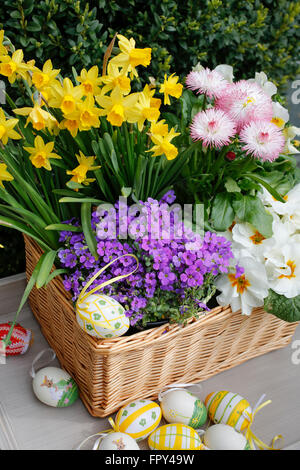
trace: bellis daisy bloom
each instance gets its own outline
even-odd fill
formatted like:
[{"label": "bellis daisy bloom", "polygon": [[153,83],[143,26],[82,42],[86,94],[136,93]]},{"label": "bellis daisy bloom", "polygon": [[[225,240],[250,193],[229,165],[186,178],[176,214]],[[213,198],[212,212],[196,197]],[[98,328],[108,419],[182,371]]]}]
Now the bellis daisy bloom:
[{"label": "bellis daisy bloom", "polygon": [[186,86],[199,94],[207,94],[210,98],[217,97],[221,96],[226,90],[228,86],[228,81],[224,78],[222,74],[215,70],[211,70],[208,68],[203,69],[198,71],[193,71],[189,73],[186,79]]},{"label": "bellis daisy bloom", "polygon": [[273,115],[273,111],[271,98],[267,95],[257,83],[252,83],[248,81],[242,80],[241,81],[231,84],[226,89],[224,93],[220,94],[216,101],[216,107],[224,111],[236,122],[238,131],[239,131],[246,125],[253,121],[271,121]]},{"label": "bellis daisy bloom", "polygon": [[243,148],[246,152],[246,153],[264,161],[272,161],[278,158],[284,147],[285,143],[284,137],[280,129],[274,124],[270,122],[251,122],[241,131],[240,136],[241,141],[245,144]]},{"label": "bellis daisy bloom", "polygon": [[212,146],[219,148],[230,143],[230,139],[235,135],[236,129],[235,124],[231,118],[222,111],[211,108],[196,114],[190,127],[191,131],[191,136],[193,140],[202,140],[205,147]]}]

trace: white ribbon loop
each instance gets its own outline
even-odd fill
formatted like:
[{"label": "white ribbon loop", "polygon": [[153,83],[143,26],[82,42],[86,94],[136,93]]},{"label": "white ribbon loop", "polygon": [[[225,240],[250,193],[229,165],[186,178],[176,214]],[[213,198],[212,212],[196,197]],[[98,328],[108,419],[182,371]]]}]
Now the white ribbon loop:
[{"label": "white ribbon loop", "polygon": [[53,349],[49,348],[43,350],[39,353],[38,353],[34,360],[32,362],[31,369],[29,372],[30,376],[33,378],[35,377],[36,373],[34,366],[41,357],[46,353],[51,353],[51,359],[50,359],[43,364],[40,368],[44,367],[54,360],[56,358],[56,354]]},{"label": "white ribbon loop", "polygon": [[198,383],[175,383],[164,387],[158,394],[158,399],[161,403],[163,396],[164,396],[170,392],[172,391],[179,390],[190,387],[195,386],[199,387],[199,390],[202,390],[202,385]]}]

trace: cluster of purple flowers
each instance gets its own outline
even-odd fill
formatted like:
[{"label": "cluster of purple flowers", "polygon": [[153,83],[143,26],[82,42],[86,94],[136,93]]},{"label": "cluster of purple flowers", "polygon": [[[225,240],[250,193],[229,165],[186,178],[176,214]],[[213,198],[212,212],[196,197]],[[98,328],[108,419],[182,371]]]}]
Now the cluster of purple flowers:
[{"label": "cluster of purple flowers", "polygon": [[[194,310],[205,309],[208,291],[212,291],[214,277],[221,273],[227,273],[232,256],[231,244],[227,239],[214,233],[206,232],[202,238],[185,227],[181,219],[180,207],[175,204],[170,208],[175,199],[174,191],[169,191],[159,202],[150,198],[145,202],[141,202],[135,207],[124,208],[120,201],[109,209],[100,207],[92,215],[92,227],[96,235],[98,259],[92,256],[86,243],[84,234],[67,231],[60,232],[60,241],[65,245],[58,253],[62,265],[71,271],[64,279],[65,290],[71,291],[75,302],[85,283],[104,266],[121,255],[132,253],[136,255],[139,261],[139,268],[127,278],[103,288],[103,292],[119,301],[126,309],[132,325],[141,320],[158,320],[163,318],[179,320],[183,315],[190,316],[194,314]],[[90,289],[113,277],[132,272],[136,266],[134,258],[125,256],[114,263],[95,280]],[[67,222],[79,226],[79,221],[73,219]],[[129,235],[123,238],[126,229]]]}]

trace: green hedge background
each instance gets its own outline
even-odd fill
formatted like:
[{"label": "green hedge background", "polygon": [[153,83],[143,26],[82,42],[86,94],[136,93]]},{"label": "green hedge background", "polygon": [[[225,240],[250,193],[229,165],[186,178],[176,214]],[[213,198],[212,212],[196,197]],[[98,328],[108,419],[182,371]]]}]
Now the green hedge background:
[{"label": "green hedge background", "polygon": [[[281,0],[229,0],[225,1],[217,0],[150,0],[77,0],[2,0],[0,7],[0,29],[5,29],[6,34],[17,47],[24,49],[26,60],[34,58],[39,67],[50,57],[56,68],[61,68],[64,75],[70,75],[71,65],[78,70],[97,64],[101,67],[104,52],[115,32],[134,37],[139,47],[151,47],[153,52],[151,74],[161,79],[166,72],[175,72],[183,78],[197,62],[213,68],[219,63],[226,63],[234,66],[236,78],[253,77],[256,71],[263,71],[284,91],[286,84],[295,78],[299,68],[297,64],[300,50],[300,2]],[[24,270],[22,236],[0,228],[0,243],[5,246],[0,251],[0,277]],[[22,105],[22,97],[17,104]]]}]

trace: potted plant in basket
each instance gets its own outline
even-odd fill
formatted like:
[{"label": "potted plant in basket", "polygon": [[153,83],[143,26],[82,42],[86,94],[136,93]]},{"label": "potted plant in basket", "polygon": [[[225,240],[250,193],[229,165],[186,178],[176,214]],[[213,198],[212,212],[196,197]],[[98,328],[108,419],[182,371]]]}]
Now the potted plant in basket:
[{"label": "potted plant in basket", "polygon": [[[1,224],[20,231],[25,235],[28,262],[33,255],[39,261],[28,269],[29,281],[17,313],[18,315],[28,296],[51,295],[65,298],[68,306],[60,309],[68,327],[75,322],[73,305],[85,285],[98,271],[120,255],[133,254],[139,259],[139,270],[117,284],[112,284],[103,290],[124,306],[131,324],[143,329],[148,322],[164,321],[174,323],[151,332],[148,347],[171,344],[175,334],[200,334],[204,324],[209,328],[207,350],[217,349],[216,324],[224,331],[221,321],[229,321],[240,308],[248,315],[253,308],[261,307],[289,321],[300,320],[299,291],[300,261],[293,256],[295,243],[299,243],[299,173],[291,156],[294,128],[288,125],[287,111],[281,106],[273,84],[261,73],[252,80],[233,82],[232,68],[222,65],[213,70],[204,69],[199,65],[188,76],[184,87],[174,73],[158,84],[152,76],[142,85],[137,68],[150,66],[151,48],[137,48],[134,40],[118,35],[118,50],[114,38],[105,55],[101,74],[97,65],[78,73],[72,69],[73,78],[63,78],[48,59],[41,69],[33,61],[25,62],[22,50],[15,50],[7,38],[0,45],[0,73],[12,83],[21,79],[28,93],[28,107],[18,108],[6,92],[7,106],[0,110],[0,172]],[[110,365],[109,350],[125,345],[126,355],[145,350],[142,339],[149,337],[142,331],[127,339],[97,340],[82,332],[78,340],[92,355],[97,351]],[[91,285],[90,289],[111,278],[132,271],[131,262],[122,258]],[[197,220],[197,206],[188,221],[182,221],[180,207],[173,204],[177,195],[178,202],[204,204],[203,220]],[[174,361],[174,378],[201,378],[202,362],[186,375]],[[266,337],[265,342],[271,349],[285,345],[296,325],[286,325],[277,346]],[[85,381],[70,362],[72,354],[65,362],[83,388]],[[152,378],[149,394],[154,394],[162,386],[158,378]],[[242,360],[227,351],[227,362],[233,365]],[[261,308],[256,311],[256,322],[265,314]],[[104,403],[106,415],[115,406]],[[91,395],[96,403],[97,392],[93,385]],[[253,349],[248,357],[259,354],[260,348]],[[255,339],[252,320],[248,320],[252,335]],[[216,298],[222,307],[213,308]],[[108,378],[103,386],[109,388],[111,382]],[[283,315],[292,306],[292,315]],[[201,348],[195,339],[191,346]],[[274,328],[281,322],[274,317]],[[54,321],[49,311],[49,326]],[[215,373],[212,363],[209,374]]]}]

